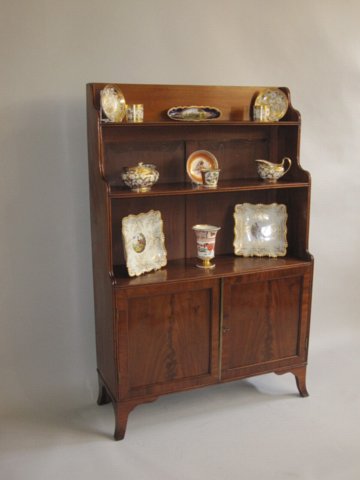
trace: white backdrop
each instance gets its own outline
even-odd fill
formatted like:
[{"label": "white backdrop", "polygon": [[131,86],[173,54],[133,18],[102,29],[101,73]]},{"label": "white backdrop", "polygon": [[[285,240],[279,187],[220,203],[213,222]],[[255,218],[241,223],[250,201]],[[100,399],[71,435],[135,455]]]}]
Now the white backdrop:
[{"label": "white backdrop", "polygon": [[51,403],[94,401],[97,395],[87,165],[85,83],[90,82],[206,84],[219,85],[272,85],[289,87],[292,93],[292,104],[303,114],[301,162],[312,174],[313,182],[310,248],[316,259],[312,325],[311,350],[332,347],[358,332],[359,305],[360,237],[359,207],[360,203],[359,149],[360,115],[360,2],[356,0],[222,0],[101,0],[1,0],[0,33],[0,162],[0,263],[0,345],[1,411],[5,413]]}]

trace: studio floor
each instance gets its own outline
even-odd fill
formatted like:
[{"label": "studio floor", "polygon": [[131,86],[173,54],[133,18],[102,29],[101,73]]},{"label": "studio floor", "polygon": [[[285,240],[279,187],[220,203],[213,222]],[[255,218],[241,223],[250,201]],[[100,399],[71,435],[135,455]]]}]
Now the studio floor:
[{"label": "studio floor", "polygon": [[279,376],[272,374],[209,388],[162,397],[155,402],[137,407],[130,415],[125,440],[116,443],[112,438],[114,419],[111,405],[97,406],[94,399],[87,398],[75,405],[68,397],[47,407],[28,408],[21,412],[8,413],[1,421],[0,452],[0,473],[3,480],[44,479],[52,480],[113,478],[128,480],[231,480],[235,479],[258,480],[307,479],[316,480],[358,480],[360,476],[360,449],[359,340],[358,336],[345,334],[323,339],[312,347],[308,370],[308,389],[311,397],[303,398],[298,396],[294,378],[291,374]]}]

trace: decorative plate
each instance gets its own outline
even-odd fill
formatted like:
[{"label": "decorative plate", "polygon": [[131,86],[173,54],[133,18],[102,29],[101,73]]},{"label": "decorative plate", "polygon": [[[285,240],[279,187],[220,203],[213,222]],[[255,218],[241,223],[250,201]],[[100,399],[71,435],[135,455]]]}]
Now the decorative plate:
[{"label": "decorative plate", "polygon": [[202,184],[202,180],[201,169],[207,168],[210,169],[218,169],[218,163],[216,158],[211,152],[204,150],[198,150],[189,155],[186,166],[187,173],[193,182],[197,184]]},{"label": "decorative plate", "polygon": [[286,113],[289,105],[287,96],[282,90],[275,88],[269,88],[260,92],[255,101],[254,107],[262,107],[260,106],[268,107],[267,121],[277,121],[281,119]]},{"label": "decorative plate", "polygon": [[236,205],[234,214],[235,226],[234,250],[235,254],[247,257],[252,256],[263,256],[276,257],[286,255],[287,247],[287,211],[285,205],[275,203],[266,205],[264,204],[253,204],[245,203]]},{"label": "decorative plate", "polygon": [[177,106],[169,109],[167,113],[168,117],[174,120],[185,121],[201,121],[212,120],[221,117],[221,111],[215,107],[205,106]]},{"label": "decorative plate", "polygon": [[130,215],[122,219],[122,232],[125,258],[129,276],[137,276],[150,271],[159,269],[167,264],[167,253],[165,247],[165,239],[163,231],[163,224],[160,211],[149,210],[149,212],[136,215]]},{"label": "decorative plate", "polygon": [[100,101],[102,110],[105,115],[107,119],[113,122],[121,122],[125,116],[126,112],[126,105],[124,96],[121,91],[117,86],[113,85],[106,85],[100,93]]}]

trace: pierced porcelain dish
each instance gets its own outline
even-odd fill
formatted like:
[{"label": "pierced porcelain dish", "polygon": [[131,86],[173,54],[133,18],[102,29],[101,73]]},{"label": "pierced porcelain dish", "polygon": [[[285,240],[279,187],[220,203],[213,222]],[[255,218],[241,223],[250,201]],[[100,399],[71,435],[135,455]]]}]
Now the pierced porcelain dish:
[{"label": "pierced porcelain dish", "polygon": [[212,120],[221,117],[221,111],[215,107],[205,106],[177,106],[169,109],[167,113],[168,117],[173,120],[184,121],[201,121]]},{"label": "pierced porcelain dish", "polygon": [[267,256],[272,257],[285,256],[287,249],[287,210],[285,205],[276,203],[270,204],[255,204],[245,203],[236,205],[234,214],[235,226],[234,232],[235,236],[233,245],[235,254],[247,257],[252,256]]},{"label": "pierced porcelain dish", "polygon": [[286,114],[289,104],[287,96],[282,90],[275,88],[269,88],[261,91],[256,98],[254,105],[254,109],[258,108],[260,109],[266,107],[266,117],[262,120],[271,122],[280,120]]},{"label": "pierced porcelain dish", "polygon": [[114,85],[106,85],[100,93],[100,100],[101,108],[103,112],[109,121],[114,122],[121,122],[125,116],[126,112],[126,105],[124,95],[118,87]]},{"label": "pierced porcelain dish", "polygon": [[165,237],[163,231],[163,223],[160,211],[149,210],[149,212],[123,217],[122,222],[122,232],[125,258],[129,276],[138,276],[144,273],[159,269],[167,264],[167,253],[165,247]]},{"label": "pierced porcelain dish", "polygon": [[192,181],[196,184],[200,185],[203,183],[202,176],[202,170],[218,170],[218,162],[215,156],[210,152],[206,150],[198,150],[189,155],[186,166],[187,173]]}]

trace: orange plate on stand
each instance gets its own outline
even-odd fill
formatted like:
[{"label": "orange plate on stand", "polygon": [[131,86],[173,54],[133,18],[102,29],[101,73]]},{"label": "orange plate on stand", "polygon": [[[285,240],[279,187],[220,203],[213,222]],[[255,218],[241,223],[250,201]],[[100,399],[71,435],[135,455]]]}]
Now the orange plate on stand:
[{"label": "orange plate on stand", "polygon": [[187,173],[192,181],[197,184],[202,184],[201,169],[205,168],[214,169],[218,169],[218,163],[216,158],[211,152],[204,150],[198,150],[189,155],[186,166]]}]

